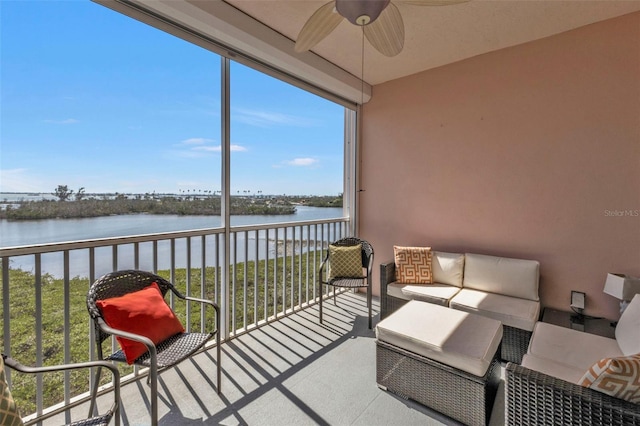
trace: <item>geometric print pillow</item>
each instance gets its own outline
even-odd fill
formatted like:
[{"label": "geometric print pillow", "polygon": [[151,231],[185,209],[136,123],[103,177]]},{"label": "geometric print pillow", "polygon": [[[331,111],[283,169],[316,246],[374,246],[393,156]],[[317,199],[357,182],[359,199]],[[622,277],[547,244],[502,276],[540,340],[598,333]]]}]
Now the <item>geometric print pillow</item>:
[{"label": "geometric print pillow", "polygon": [[362,247],[361,243],[356,245],[348,246],[343,246],[329,245],[329,261],[328,282],[336,278],[363,278],[362,251]]},{"label": "geometric print pillow", "polygon": [[635,355],[615,358],[604,358],[597,362],[584,374],[579,383],[581,385],[601,392],[636,404],[640,404],[640,354]]},{"label": "geometric print pillow", "polygon": [[433,284],[432,261],[432,253],[430,247],[408,247],[394,246],[394,256],[396,276],[396,281],[401,283],[416,284]]},{"label": "geometric print pillow", "polygon": [[6,381],[4,370],[4,361],[2,356],[0,354],[0,425],[7,425],[14,426],[23,425],[23,423],[15,403],[12,397],[11,392]]}]

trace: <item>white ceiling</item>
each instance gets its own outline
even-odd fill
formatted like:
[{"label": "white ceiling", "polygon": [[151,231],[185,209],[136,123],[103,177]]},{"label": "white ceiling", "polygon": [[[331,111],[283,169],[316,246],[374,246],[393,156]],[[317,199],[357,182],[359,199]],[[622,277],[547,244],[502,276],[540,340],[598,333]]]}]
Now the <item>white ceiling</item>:
[{"label": "white ceiling", "polygon": [[[609,0],[604,1],[584,0],[473,0],[467,3],[442,7],[427,7],[404,4],[397,0],[392,0],[399,8],[405,24],[405,48],[399,55],[389,58],[377,52],[365,41],[364,80],[373,85],[503,48],[546,37],[589,24],[640,10],[640,0],[627,1]],[[229,4],[240,10],[293,41],[308,18],[327,1],[307,0],[224,0]],[[361,50],[362,42],[362,30],[344,20],[331,34],[314,48],[313,52],[360,78],[362,62]],[[206,12],[211,1],[187,0]]]}]

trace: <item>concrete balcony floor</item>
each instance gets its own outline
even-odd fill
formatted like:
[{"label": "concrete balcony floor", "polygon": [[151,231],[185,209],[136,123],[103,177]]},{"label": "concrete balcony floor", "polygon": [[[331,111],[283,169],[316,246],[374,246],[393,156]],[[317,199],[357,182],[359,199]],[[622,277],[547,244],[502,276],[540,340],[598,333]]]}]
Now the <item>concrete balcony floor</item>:
[{"label": "concrete balcony floor", "polygon": [[[215,386],[215,350],[201,353],[162,373],[159,379],[159,424],[164,425],[342,425],[437,425],[457,423],[416,403],[402,399],[377,387],[375,373],[375,333],[367,327],[366,298],[361,294],[346,292],[338,296],[337,307],[331,300],[324,303],[324,325],[318,323],[318,309],[316,305],[233,339],[222,346],[222,394],[217,396]],[[123,425],[149,425],[147,380],[142,380],[122,386],[122,404],[121,413]],[[504,421],[502,385],[491,418],[491,425],[502,425]],[[72,409],[72,420],[86,415],[88,404]],[[44,425],[58,425],[66,421],[63,414],[45,420]],[[100,398],[100,408],[108,406],[113,394],[106,394]],[[374,315],[379,312],[378,300],[374,298]]]}]

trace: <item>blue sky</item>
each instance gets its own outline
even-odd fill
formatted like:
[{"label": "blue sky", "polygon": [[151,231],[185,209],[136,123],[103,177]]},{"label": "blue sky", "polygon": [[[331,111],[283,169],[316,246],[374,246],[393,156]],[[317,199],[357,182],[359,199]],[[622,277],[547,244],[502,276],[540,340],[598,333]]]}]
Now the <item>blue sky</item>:
[{"label": "blue sky", "polygon": [[[86,0],[56,1],[0,1],[0,192],[51,192],[59,185],[67,185],[72,189],[84,187],[86,192],[119,192],[123,193],[215,191],[220,189],[220,59],[217,55]],[[233,62],[231,78],[231,135],[232,157],[231,193],[335,195],[342,192],[344,108]]]}]

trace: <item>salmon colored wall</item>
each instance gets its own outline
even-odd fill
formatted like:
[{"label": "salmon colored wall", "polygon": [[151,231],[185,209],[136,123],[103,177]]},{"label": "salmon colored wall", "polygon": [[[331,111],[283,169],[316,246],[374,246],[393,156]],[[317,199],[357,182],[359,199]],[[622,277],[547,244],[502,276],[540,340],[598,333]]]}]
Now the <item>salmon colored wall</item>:
[{"label": "salmon colored wall", "polygon": [[374,294],[379,294],[379,263],[393,258],[393,245],[426,245],[442,251],[469,252],[538,260],[541,264],[540,294],[543,305],[568,310],[571,289],[587,292],[587,314],[618,318],[618,300],[602,292],[607,271],[640,276],[640,12],[506,49],[375,86],[372,99],[364,108],[360,174],[359,235],[372,243],[375,250]]}]

